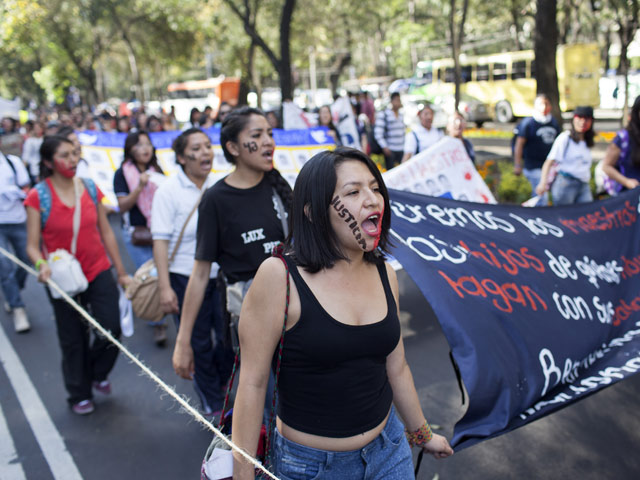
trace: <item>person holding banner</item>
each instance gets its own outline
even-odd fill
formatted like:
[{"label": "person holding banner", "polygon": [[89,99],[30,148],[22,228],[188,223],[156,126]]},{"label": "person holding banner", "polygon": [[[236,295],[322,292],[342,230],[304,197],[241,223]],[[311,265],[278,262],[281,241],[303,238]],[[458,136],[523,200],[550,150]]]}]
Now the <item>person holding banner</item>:
[{"label": "person holding banner", "polygon": [[591,202],[593,199],[590,185],[592,158],[590,148],[594,145],[593,114],[592,106],[580,106],[575,109],[570,131],[563,132],[556,139],[542,168],[541,178],[536,188],[536,194],[543,195],[549,188],[549,176],[552,165],[556,165],[556,175],[550,187],[553,205],[566,205]]},{"label": "person holding banner", "polygon": [[193,331],[207,288],[210,283],[212,263],[217,262],[225,277],[228,284],[251,281],[261,263],[270,255],[272,248],[285,239],[283,220],[278,203],[288,212],[292,194],[290,186],[273,166],[274,143],[272,129],[262,111],[254,108],[244,107],[231,111],[224,120],[220,134],[220,141],[226,160],[236,166],[234,170],[205,192],[199,207],[194,266],[186,287],[173,357],[173,368],[179,376],[190,379],[195,371],[192,344]]},{"label": "person holding banner", "polygon": [[471,161],[475,164],[475,152],[472,143],[468,139],[464,138],[464,131],[466,127],[466,122],[462,114],[456,111],[449,117],[446,129],[449,136],[456,138],[462,141],[465,150]]},{"label": "person holding banner", "polygon": [[[278,387],[279,394],[273,455],[274,474],[279,478],[348,479],[414,479],[410,442],[439,459],[454,454],[446,438],[432,433],[424,416],[405,355],[399,320],[399,286],[394,270],[384,261],[383,252],[387,251],[391,216],[388,193],[378,168],[364,153],[345,146],[316,155],[305,164],[296,180],[290,224],[292,231],[285,247],[285,264],[278,258],[269,258],[260,266],[243,305],[240,322],[242,365],[234,408],[232,437],[234,442],[251,455],[255,455],[258,442],[263,402],[274,355],[283,341]],[[234,452],[234,479],[254,479],[254,467]],[[283,312],[287,302],[286,330],[283,334]],[[292,280],[289,293],[286,279],[289,274]]]},{"label": "person holding banner", "polygon": [[337,146],[342,145],[339,133],[333,122],[331,110],[328,105],[323,105],[318,111],[318,126],[323,126],[328,128],[328,135],[332,137]]},{"label": "person holding banner", "polygon": [[[151,179],[152,174],[163,174],[162,170],[159,165],[155,149],[151,142],[149,135],[146,131],[137,131],[131,133],[126,137],[124,147],[124,159],[119,169],[115,172],[113,180],[114,188],[124,225],[122,229],[124,244],[137,269],[153,256],[152,245],[152,238],[150,230],[152,201],[158,187]],[[166,330],[166,325],[163,318],[160,322],[150,324],[154,327],[154,342],[161,347],[166,346],[167,339]]]},{"label": "person holding banner", "polygon": [[629,116],[629,121],[626,129],[619,130],[608,148],[603,163],[603,171],[609,179],[619,184],[611,187],[612,193],[626,190],[630,190],[640,185],[640,95],[635,100]]},{"label": "person holding banner", "polygon": [[432,126],[434,116],[434,112],[431,106],[427,104],[422,106],[417,115],[419,120],[419,124],[412,127],[410,133],[405,136],[404,153],[402,163],[415,155],[425,150],[440,140],[444,135],[440,130]]},{"label": "person holding banner", "polygon": [[[215,178],[211,171],[213,160],[213,150],[210,139],[201,129],[193,128],[185,131],[173,141],[173,147],[180,170],[158,188],[153,200],[152,217],[153,252],[158,274],[161,306],[166,314],[175,314],[176,327],[179,327],[179,315],[182,309],[186,287],[193,268],[196,245],[197,207],[204,192],[215,183]],[[216,287],[218,264],[213,264],[200,309],[195,320],[191,341],[194,357],[194,369],[193,384],[202,406],[203,413],[208,416],[221,409],[225,393],[225,386],[232,368],[233,352],[223,341],[225,332],[221,309],[220,295]],[[215,345],[211,333],[215,333]]]},{"label": "person holding banner", "polygon": [[[81,209],[80,224],[78,229],[75,256],[88,282],[88,288],[74,298],[85,308],[90,311],[95,319],[117,339],[121,332],[118,300],[119,294],[111,269],[113,263],[117,272],[119,284],[125,287],[131,280],[123,266],[115,237],[108,221],[105,209],[101,202],[103,195],[91,180],[81,181],[75,177],[75,170],[80,158],[79,150],[65,137],[54,136],[44,138],[40,151],[41,158],[40,175],[44,182],[44,189],[32,188],[24,203],[27,208],[27,254],[39,272],[38,280],[44,283],[51,277],[51,270],[44,252],[54,252],[59,249],[69,250],[74,234],[73,219],[76,204]],[[90,343],[90,329],[81,315],[63,299],[54,299],[47,289],[54,312],[59,343],[61,347],[63,376],[70,406],[73,412],[79,415],[86,415],[94,411],[92,388],[103,394],[111,394],[111,388],[108,376],[116,361],[118,350],[105,338],[97,334]],[[39,191],[49,191],[49,199],[41,198]],[[42,217],[48,205],[48,211],[45,223],[41,227]],[[88,189],[90,185],[94,186],[93,195]]]}]

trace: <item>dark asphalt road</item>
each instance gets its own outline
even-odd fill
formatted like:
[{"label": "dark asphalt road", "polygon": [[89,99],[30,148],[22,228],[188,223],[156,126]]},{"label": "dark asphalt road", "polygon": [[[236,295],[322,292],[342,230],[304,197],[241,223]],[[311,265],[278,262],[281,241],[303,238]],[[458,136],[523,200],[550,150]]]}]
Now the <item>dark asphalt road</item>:
[{"label": "dark asphalt road", "polygon": [[[18,356],[82,477],[89,480],[152,478],[162,480],[198,479],[200,462],[211,436],[185,414],[131,364],[120,358],[111,376],[114,392],[110,397],[97,397],[97,412],[87,417],[74,416],[67,407],[60,369],[60,356],[51,309],[42,286],[30,278],[24,295],[33,328],[27,335],[15,335],[7,313],[0,311],[0,326]],[[640,376],[636,375],[563,410],[518,430],[459,452],[449,459],[439,461],[425,457],[419,479],[509,479],[635,479],[640,478],[640,420],[638,405],[640,394]],[[450,438],[455,423],[464,413],[455,377],[448,358],[448,345],[428,304],[406,274],[399,271],[403,331],[407,356],[427,419],[442,427],[441,432]],[[0,438],[0,479],[68,480],[65,475],[55,477],[34,432],[42,426],[30,424],[18,400],[19,393],[8,379],[7,371],[16,367],[4,363],[0,369],[0,407],[8,425],[9,437]],[[170,328],[170,349],[160,349],[152,344],[152,330],[139,321],[134,336],[123,342],[178,392],[193,397],[190,383],[175,376],[169,362],[176,329]],[[8,438],[13,441],[17,458],[2,457]],[[21,464],[25,477],[11,477],[6,473],[17,463]]]}]

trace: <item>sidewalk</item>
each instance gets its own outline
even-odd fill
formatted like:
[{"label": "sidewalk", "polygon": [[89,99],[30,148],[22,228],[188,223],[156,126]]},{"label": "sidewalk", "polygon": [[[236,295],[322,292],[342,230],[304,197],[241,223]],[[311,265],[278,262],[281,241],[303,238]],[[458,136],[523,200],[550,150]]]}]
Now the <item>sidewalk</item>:
[{"label": "sidewalk", "polygon": [[[484,139],[472,138],[471,141],[474,146],[476,156],[479,161],[478,163],[482,163],[489,159],[512,159],[511,146],[509,145],[503,145],[495,144]],[[594,162],[598,162],[604,158],[608,145],[606,142],[596,142],[594,146],[591,150],[592,158]]]}]

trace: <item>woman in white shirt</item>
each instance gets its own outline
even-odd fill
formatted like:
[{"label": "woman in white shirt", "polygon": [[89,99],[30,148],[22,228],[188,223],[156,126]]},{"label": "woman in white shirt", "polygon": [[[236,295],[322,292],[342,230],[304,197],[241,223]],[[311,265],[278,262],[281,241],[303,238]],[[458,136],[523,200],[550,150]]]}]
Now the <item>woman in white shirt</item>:
[{"label": "woman in white shirt", "polygon": [[39,179],[40,175],[40,155],[39,151],[44,137],[44,131],[45,127],[43,123],[37,120],[33,125],[33,129],[25,141],[23,145],[22,160],[28,165],[30,178],[32,183],[36,183]]},{"label": "woman in white shirt", "polygon": [[565,205],[590,202],[593,200],[590,185],[592,158],[590,149],[594,144],[593,115],[593,108],[586,106],[575,108],[570,131],[563,132],[555,140],[547,158],[542,168],[541,179],[536,189],[537,195],[542,195],[549,189],[548,178],[552,165],[556,164],[557,174],[550,187],[553,205]]},{"label": "woman in white shirt", "polygon": [[[203,192],[216,182],[211,170],[214,155],[209,137],[200,129],[192,128],[185,131],[174,140],[173,147],[180,170],[158,188],[153,199],[151,228],[153,239],[153,253],[158,272],[161,304],[165,313],[175,313],[176,326],[179,327],[179,320],[187,284],[193,268],[196,245],[196,233],[198,218],[197,207]],[[213,264],[201,307],[197,316],[191,338],[191,344],[194,354],[195,372],[193,376],[194,388],[201,401],[204,415],[213,415],[222,408],[226,383],[232,368],[233,352],[223,344],[224,328],[219,292],[216,288],[217,264]],[[186,222],[186,227],[173,261],[169,259]],[[215,334],[215,344],[212,338],[212,329]]]}]

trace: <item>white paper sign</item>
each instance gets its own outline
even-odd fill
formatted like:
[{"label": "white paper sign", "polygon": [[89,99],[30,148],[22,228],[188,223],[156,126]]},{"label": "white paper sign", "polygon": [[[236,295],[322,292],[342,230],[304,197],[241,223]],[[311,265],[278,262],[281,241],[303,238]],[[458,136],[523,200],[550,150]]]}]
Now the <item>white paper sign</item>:
[{"label": "white paper sign", "polygon": [[382,174],[387,187],[426,195],[450,197],[454,199],[482,203],[496,203],[495,198],[485,183],[467,154],[463,144],[458,138],[445,137],[428,149],[414,156],[409,160]]}]

